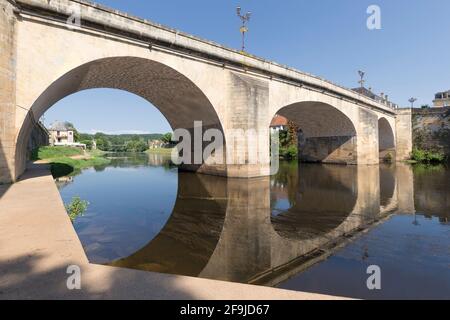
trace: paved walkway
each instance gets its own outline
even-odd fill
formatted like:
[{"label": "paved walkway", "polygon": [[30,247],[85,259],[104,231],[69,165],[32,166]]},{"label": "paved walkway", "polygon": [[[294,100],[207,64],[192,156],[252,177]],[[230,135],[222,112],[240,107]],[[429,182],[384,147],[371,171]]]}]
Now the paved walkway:
[{"label": "paved walkway", "polygon": [[[0,185],[0,299],[173,299],[335,299],[335,297],[220,281],[118,268],[93,264],[89,263],[74,229],[67,215],[58,191],[46,165],[41,165],[30,168],[20,181],[12,185]],[[68,290],[66,284],[68,275],[65,270],[73,263],[81,267],[81,290]]]}]

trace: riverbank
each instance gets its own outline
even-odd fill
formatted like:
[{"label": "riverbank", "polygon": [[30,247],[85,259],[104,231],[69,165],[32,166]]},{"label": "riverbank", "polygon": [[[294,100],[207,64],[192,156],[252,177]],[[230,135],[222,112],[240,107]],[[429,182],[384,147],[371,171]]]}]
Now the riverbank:
[{"label": "riverbank", "polygon": [[[2,210],[0,216],[0,242],[5,249],[0,251],[0,299],[222,299],[226,300],[231,299],[339,299],[338,297],[221,281],[150,272],[93,264],[89,262],[65,209],[55,184],[46,165],[35,166],[25,172],[20,181],[12,185],[0,185],[0,206]],[[69,275],[66,271],[69,265],[79,266],[81,273],[81,290],[69,290],[66,285]]]},{"label": "riverbank", "polygon": [[153,148],[145,151],[146,153],[151,154],[165,154],[170,155],[172,152],[173,148]]},{"label": "riverbank", "polygon": [[46,147],[41,147],[33,153],[32,160],[38,164],[49,164],[53,177],[58,177],[76,174],[81,170],[86,168],[110,164],[110,160],[104,157],[105,152],[98,150],[91,150],[89,151],[78,148],[70,147],[60,147],[44,146]]}]

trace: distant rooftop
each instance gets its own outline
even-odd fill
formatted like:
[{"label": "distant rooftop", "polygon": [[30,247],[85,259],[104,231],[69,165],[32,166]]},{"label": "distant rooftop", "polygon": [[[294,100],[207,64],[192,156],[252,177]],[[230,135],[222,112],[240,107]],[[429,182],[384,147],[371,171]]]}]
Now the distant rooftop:
[{"label": "distant rooftop", "polygon": [[288,119],[282,116],[277,114],[272,120],[270,127],[286,126],[288,123]]},{"label": "distant rooftop", "polygon": [[48,130],[57,131],[64,131],[73,130],[73,126],[68,122],[64,121],[55,121],[55,122],[51,124]]}]

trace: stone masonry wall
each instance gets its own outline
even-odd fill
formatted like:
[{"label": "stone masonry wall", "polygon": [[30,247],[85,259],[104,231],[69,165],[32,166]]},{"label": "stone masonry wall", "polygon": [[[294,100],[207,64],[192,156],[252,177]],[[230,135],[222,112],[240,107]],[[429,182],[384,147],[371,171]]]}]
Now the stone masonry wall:
[{"label": "stone masonry wall", "polygon": [[413,109],[412,115],[413,137],[413,146],[418,148],[430,150],[435,150],[443,152],[447,155],[450,155],[450,107],[443,108]]},{"label": "stone masonry wall", "polygon": [[7,0],[0,0],[0,183],[6,183],[10,182],[14,179],[12,175],[14,163],[13,159],[15,142],[15,68],[16,46],[15,28],[16,22],[13,11],[13,7]]}]

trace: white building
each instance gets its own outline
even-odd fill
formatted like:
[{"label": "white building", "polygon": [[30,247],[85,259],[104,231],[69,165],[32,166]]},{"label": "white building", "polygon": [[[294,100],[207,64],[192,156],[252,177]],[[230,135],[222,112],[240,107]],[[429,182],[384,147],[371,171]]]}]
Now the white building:
[{"label": "white building", "polygon": [[49,132],[49,144],[53,146],[67,146],[80,147],[86,150],[86,146],[87,145],[75,142],[74,135],[74,130],[75,130],[71,124],[67,122],[57,121],[52,124],[48,130]]}]

